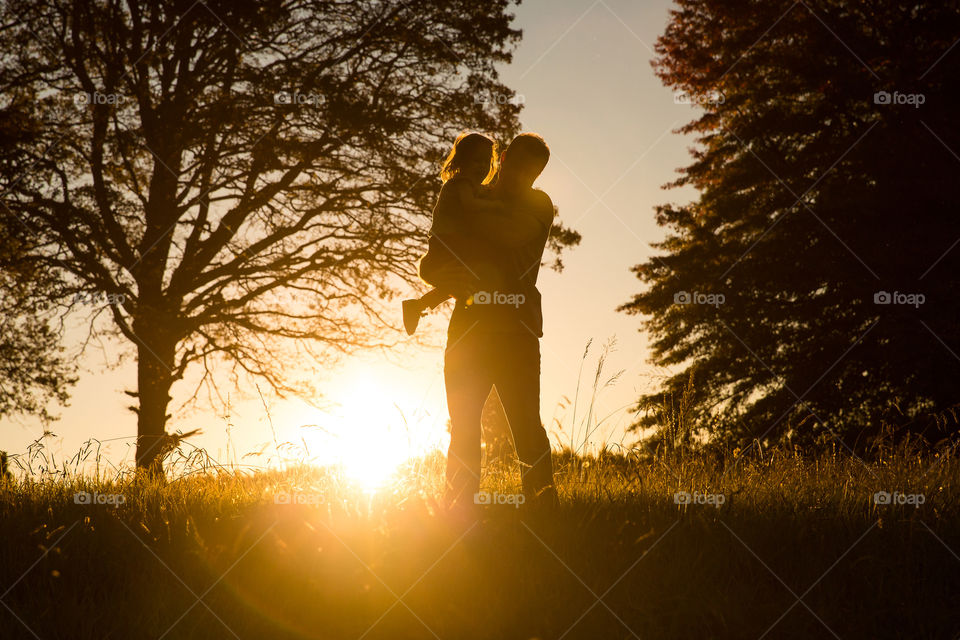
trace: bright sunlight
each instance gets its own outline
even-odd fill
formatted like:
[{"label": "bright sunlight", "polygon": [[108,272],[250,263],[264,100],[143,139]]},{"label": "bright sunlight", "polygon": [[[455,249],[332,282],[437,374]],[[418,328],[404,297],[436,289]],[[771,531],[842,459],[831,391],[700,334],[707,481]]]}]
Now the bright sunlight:
[{"label": "bright sunlight", "polygon": [[336,395],[331,395],[337,406],[323,412],[313,412],[301,418],[301,424],[317,425],[312,428],[304,428],[301,435],[311,462],[321,465],[334,465],[340,467],[348,478],[363,490],[371,492],[388,485],[401,465],[411,458],[419,456],[444,445],[442,441],[446,431],[423,424],[422,415],[417,403],[407,396],[397,394],[397,385],[369,371],[359,371],[343,380]]}]

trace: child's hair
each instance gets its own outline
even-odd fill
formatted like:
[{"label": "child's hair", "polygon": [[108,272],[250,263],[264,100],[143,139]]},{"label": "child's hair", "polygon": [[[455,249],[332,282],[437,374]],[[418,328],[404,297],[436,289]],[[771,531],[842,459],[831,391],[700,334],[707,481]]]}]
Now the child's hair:
[{"label": "child's hair", "polygon": [[490,158],[490,168],[482,183],[486,184],[495,176],[497,169],[497,142],[485,135],[477,133],[461,133],[455,141],[453,147],[442,164],[440,176],[442,181],[446,182],[459,174],[468,158],[479,155]]}]

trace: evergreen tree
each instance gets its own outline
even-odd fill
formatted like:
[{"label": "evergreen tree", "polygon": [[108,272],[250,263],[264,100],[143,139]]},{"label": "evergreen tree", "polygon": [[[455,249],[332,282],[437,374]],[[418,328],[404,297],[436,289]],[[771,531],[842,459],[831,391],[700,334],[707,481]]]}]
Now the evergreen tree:
[{"label": "evergreen tree", "polygon": [[[960,247],[960,192],[955,187],[960,168],[960,134],[953,111],[960,97],[959,3],[953,2],[839,1],[679,0],[664,34],[658,39],[655,71],[664,83],[703,109],[681,131],[698,135],[693,161],[671,186],[692,185],[700,194],[692,204],[657,206],[657,222],[669,231],[651,258],[633,269],[646,287],[621,309],[645,316],[644,327],[653,335],[652,358],[661,365],[681,365],[662,390],[679,396],[692,369],[696,371],[693,403],[701,422],[721,438],[774,440],[839,435],[849,447],[864,443],[883,422],[920,432],[960,401]],[[656,394],[641,399],[642,406],[660,399]]]}]

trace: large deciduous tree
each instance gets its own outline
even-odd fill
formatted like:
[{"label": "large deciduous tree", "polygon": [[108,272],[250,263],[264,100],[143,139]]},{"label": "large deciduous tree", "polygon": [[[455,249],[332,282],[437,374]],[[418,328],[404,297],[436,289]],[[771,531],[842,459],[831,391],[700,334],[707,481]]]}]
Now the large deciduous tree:
[{"label": "large deciduous tree", "polygon": [[955,188],[960,165],[960,134],[953,109],[960,99],[959,13],[955,2],[840,1],[679,0],[664,34],[658,39],[655,70],[665,84],[701,107],[698,117],[680,130],[698,135],[692,161],[671,186],[692,185],[700,194],[691,204],[658,206],[657,219],[668,231],[656,254],[634,269],[646,288],[622,309],[646,316],[645,327],[653,335],[653,361],[677,368],[662,390],[679,395],[695,367],[694,401],[699,417],[719,435],[742,440],[842,436],[850,447],[886,421],[917,431],[960,402],[960,247],[960,192]]},{"label": "large deciduous tree", "polygon": [[22,224],[34,240],[31,258],[59,277],[61,305],[95,301],[110,315],[114,329],[135,347],[137,363],[138,466],[157,470],[165,442],[171,386],[195,362],[208,373],[216,362],[226,361],[287,391],[282,343],[299,345],[313,357],[384,341],[380,300],[390,295],[394,283],[412,279],[433,197],[437,192],[436,164],[458,131],[478,128],[505,139],[516,130],[519,107],[499,80],[494,64],[508,61],[519,31],[511,28],[510,2],[416,2],[289,0],[279,2],[164,0],[14,0],[3,4],[0,67],[3,118],[16,119],[29,134],[5,152],[0,185],[6,224]]},{"label": "large deciduous tree", "polygon": [[68,387],[76,381],[76,365],[63,348],[61,327],[49,305],[49,299],[55,296],[59,286],[59,281],[28,256],[33,239],[20,225],[8,226],[0,218],[0,417],[31,415],[46,420],[55,418],[51,411],[54,404],[64,404],[68,399]]}]

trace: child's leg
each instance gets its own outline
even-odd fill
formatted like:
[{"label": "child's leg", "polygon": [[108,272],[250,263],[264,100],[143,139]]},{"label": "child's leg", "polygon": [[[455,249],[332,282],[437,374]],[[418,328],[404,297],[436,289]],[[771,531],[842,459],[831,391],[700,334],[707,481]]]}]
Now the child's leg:
[{"label": "child's leg", "polygon": [[438,306],[453,295],[450,289],[444,286],[440,286],[433,289],[419,298],[415,299],[410,299],[402,301],[403,321],[405,329],[409,335],[413,335],[417,329],[421,315],[427,309],[432,309]]},{"label": "child's leg", "polygon": [[[473,272],[463,265],[458,263],[449,263],[435,268],[431,274],[432,278],[429,282],[437,290],[442,291],[445,297],[441,298],[439,293],[429,301],[431,308],[435,307],[450,297],[465,298],[474,292],[479,284],[479,280]],[[426,295],[432,295],[432,291]]]},{"label": "child's leg", "polygon": [[424,308],[434,309],[452,296],[452,293],[445,287],[436,287],[419,298],[420,302],[423,304]]}]

